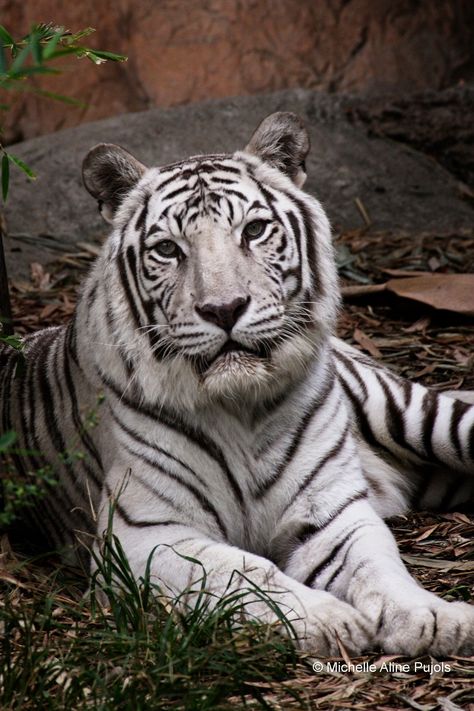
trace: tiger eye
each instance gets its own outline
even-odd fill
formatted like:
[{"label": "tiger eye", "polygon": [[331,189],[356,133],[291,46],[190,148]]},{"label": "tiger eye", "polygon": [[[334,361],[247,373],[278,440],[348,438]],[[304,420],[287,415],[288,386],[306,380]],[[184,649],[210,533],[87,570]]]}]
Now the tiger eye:
[{"label": "tiger eye", "polygon": [[255,239],[261,236],[264,232],[266,223],[261,220],[255,220],[248,223],[245,227],[243,231],[244,234],[247,239]]},{"label": "tiger eye", "polygon": [[162,256],[168,258],[174,258],[179,255],[180,249],[178,245],[174,241],[170,240],[162,240],[155,246],[155,250]]}]

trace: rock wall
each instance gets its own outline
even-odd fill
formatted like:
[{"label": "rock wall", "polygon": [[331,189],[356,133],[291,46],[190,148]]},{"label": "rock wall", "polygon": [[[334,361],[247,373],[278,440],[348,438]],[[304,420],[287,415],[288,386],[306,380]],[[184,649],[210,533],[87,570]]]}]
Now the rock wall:
[{"label": "rock wall", "polygon": [[444,87],[463,78],[474,77],[474,3],[470,0],[303,0],[99,0],[63,3],[56,0],[0,0],[1,23],[15,35],[25,34],[32,22],[54,22],[75,31],[91,25],[98,31],[89,39],[92,46],[127,54],[130,60],[124,65],[109,64],[94,68],[85,60],[68,62],[63,75],[43,82],[45,88],[77,97],[87,102],[87,107],[75,108],[29,96],[22,97],[8,114],[5,129],[8,143],[108,116],[155,107],[164,107],[211,98],[259,93],[294,87],[340,91],[374,90],[407,91]]}]

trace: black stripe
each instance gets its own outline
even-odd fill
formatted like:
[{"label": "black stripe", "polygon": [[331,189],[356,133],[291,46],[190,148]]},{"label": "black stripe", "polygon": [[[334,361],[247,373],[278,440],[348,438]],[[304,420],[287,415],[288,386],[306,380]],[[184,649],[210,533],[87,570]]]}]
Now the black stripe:
[{"label": "black stripe", "polygon": [[327,397],[333,386],[334,376],[331,376],[325,383],[323,391],[319,393],[310,404],[307,411],[300,421],[293,436],[292,440],[286,450],[281,461],[270,477],[265,481],[259,484],[254,493],[255,499],[262,499],[268,492],[281,478],[285,470],[292,460],[312,418],[319,407],[326,401]]},{"label": "black stripe", "polygon": [[[154,305],[151,300],[145,301],[141,294],[138,271],[137,261],[134,246],[128,245],[126,252],[126,256],[128,264],[134,284],[136,294],[141,306],[147,317],[148,323],[153,323],[154,319],[153,311]],[[154,357],[159,361],[163,356],[163,350],[160,346],[161,337],[155,330],[147,330],[147,337]],[[134,297],[127,279],[126,288],[126,292],[137,327],[141,325],[139,313],[135,302]],[[161,309],[161,305],[159,299],[155,297],[156,302]],[[125,278],[127,278],[126,269],[125,271]],[[121,266],[122,260],[119,263]],[[166,314],[162,309],[164,315]]]},{"label": "black stripe", "polygon": [[115,500],[114,505],[115,509],[119,515],[125,522],[128,526],[133,527],[153,527],[162,526],[185,525],[181,522],[169,520],[165,521],[157,521],[141,520],[133,519],[123,506],[116,501]]},{"label": "black stripe", "polygon": [[228,465],[224,455],[220,447],[206,436],[203,432],[192,426],[187,424],[176,415],[174,415],[163,407],[157,406],[156,411],[144,404],[139,405],[128,398],[109,377],[103,371],[99,371],[102,381],[122,403],[130,409],[165,425],[189,439],[216,462],[223,471],[230,486],[242,510],[245,508],[243,495],[241,490]]},{"label": "black stripe", "polygon": [[367,525],[364,523],[351,530],[339,543],[335,545],[329,554],[316,566],[312,570],[304,581],[305,586],[311,587],[319,576],[331,563],[340,551],[356,532],[361,527]]},{"label": "black stripe", "polygon": [[302,239],[301,232],[297,216],[292,212],[288,211],[286,215],[290,223],[295,239],[297,247],[298,261],[298,265],[296,268],[295,273],[297,284],[292,294],[293,295],[299,292],[301,288],[302,284],[302,250],[301,243]]},{"label": "black stripe", "polygon": [[161,191],[165,187],[174,181],[177,181],[183,179],[183,175],[178,171],[176,171],[173,175],[166,179],[155,188],[156,193],[157,192]]},{"label": "black stripe", "polygon": [[141,318],[132,292],[130,288],[125,259],[121,251],[120,251],[117,258],[119,277],[132,314],[135,324],[137,328],[141,326]]},{"label": "black stripe", "polygon": [[314,480],[326,464],[333,459],[346,442],[350,429],[351,424],[349,421],[346,425],[344,430],[338,440],[311,472],[308,474],[300,485],[296,493],[292,496],[290,501],[287,506],[288,509],[300,495]]},{"label": "black stripe", "polygon": [[424,396],[422,406],[422,414],[424,415],[423,424],[422,440],[424,449],[426,453],[427,458],[437,460],[433,450],[433,429],[436,419],[438,411],[438,396],[434,393],[430,391],[427,391]]},{"label": "black stripe", "polygon": [[[350,373],[354,378],[360,387],[362,391],[364,399],[364,403],[368,397],[368,392],[367,387],[364,381],[357,370],[352,360],[338,351],[334,349],[333,353],[336,358],[341,361],[343,365]],[[344,383],[346,381],[343,375],[339,374],[341,378],[344,378]]]},{"label": "black stripe", "polygon": [[225,178],[224,178],[220,176],[212,175],[211,177],[210,175],[210,180],[214,183],[221,183],[226,185],[233,184],[238,184],[238,183],[235,179]]},{"label": "black stripe", "polygon": [[454,400],[453,403],[451,413],[450,432],[450,436],[452,444],[460,461],[463,462],[464,456],[460,438],[459,430],[460,424],[464,415],[469,408],[469,405],[459,400]]},{"label": "black stripe", "polygon": [[[69,340],[70,332],[68,328],[66,332],[64,340],[63,371],[70,401],[71,409],[73,420],[76,430],[89,454],[94,460],[100,471],[104,470],[103,469],[101,458],[99,453],[91,437],[85,428],[80,416],[74,381],[69,361]],[[82,461],[91,477],[99,490],[102,485],[102,481],[98,478],[96,473],[92,467],[88,466],[88,462]]]},{"label": "black stripe", "polygon": [[144,439],[140,434],[126,425],[121,421],[113,410],[111,410],[111,415],[117,424],[127,435],[141,444],[161,454],[175,462],[187,471],[200,482],[202,486],[208,488],[207,482],[190,467],[179,458],[155,444],[153,444]]},{"label": "black stripe", "polygon": [[[210,165],[203,164],[199,165],[198,170],[202,172],[213,172],[218,170],[229,173],[235,174],[241,176],[242,174],[241,170],[237,167],[224,164],[218,162],[214,162]],[[206,156],[206,160],[210,158],[210,156]],[[216,156],[219,157],[226,157],[224,156]]]},{"label": "black stripe", "polygon": [[147,214],[148,214],[148,209],[150,198],[151,197],[148,193],[144,199],[144,203],[142,208],[136,220],[135,225],[135,230],[141,233],[144,227],[145,227]]},{"label": "black stripe", "polygon": [[228,188],[223,188],[221,192],[225,195],[229,195],[237,197],[241,200],[246,203],[250,200],[249,199],[246,195],[239,191],[234,189]]},{"label": "black stripe", "polygon": [[361,403],[341,374],[339,372],[339,379],[345,393],[349,401],[352,405],[359,429],[363,437],[369,445],[376,447],[380,446],[387,451],[390,451],[378,442],[371,428],[369,421]]},{"label": "black stripe", "polygon": [[[66,444],[62,433],[57,423],[56,417],[54,413],[54,396],[52,387],[48,377],[47,368],[47,359],[46,357],[39,368],[38,377],[38,384],[41,395],[45,425],[54,448],[57,454],[62,460],[63,467],[68,474],[75,488],[79,488],[76,473],[70,461],[68,461]],[[61,492],[70,509],[70,513],[74,509],[75,515],[82,520],[87,529],[90,529],[90,520],[83,510],[77,507],[77,502],[73,501],[64,481],[62,481]],[[58,497],[58,489],[55,489],[55,497]]]},{"label": "black stripe", "polygon": [[[222,535],[227,539],[227,532],[225,527],[215,508],[209,500],[199,489],[171,471],[165,469],[159,464],[146,454],[136,452],[130,447],[124,443],[122,443],[125,449],[133,456],[151,466],[154,470],[167,477],[184,488],[188,490],[201,505],[202,509],[211,515],[214,519]],[[135,474],[134,475],[138,481],[144,485],[151,492],[160,494],[151,484]]]},{"label": "black stripe", "polygon": [[[386,425],[388,432],[394,443],[420,457],[420,452],[407,441],[406,436],[406,429],[405,425],[404,412],[398,404],[389,386],[384,379],[384,375],[378,372],[373,372],[384,393],[386,401]],[[423,443],[428,443],[426,428],[423,435]],[[430,445],[428,450],[433,454]],[[431,439],[431,432],[428,439]]]},{"label": "black stripe", "polygon": [[320,280],[316,278],[318,275],[318,258],[316,253],[317,247],[317,240],[313,226],[313,222],[308,209],[302,200],[290,195],[289,199],[295,202],[302,216],[306,234],[306,248],[308,264],[311,272],[311,290],[313,294],[323,294],[322,284]]},{"label": "black stripe", "polygon": [[187,184],[185,184],[185,185],[175,189],[166,194],[167,195],[162,196],[162,200],[163,202],[167,200],[171,199],[185,192],[190,192],[192,188]]},{"label": "black stripe", "polygon": [[339,575],[343,572],[346,565],[349,554],[353,546],[357,543],[359,539],[355,539],[357,540],[352,541],[345,552],[344,557],[341,563],[334,571],[326,582],[325,585],[325,590],[329,590],[332,584]]},{"label": "black stripe", "polygon": [[351,497],[338,507],[324,523],[318,524],[307,523],[301,526],[295,537],[302,546],[316,534],[324,530],[332,523],[351,505],[356,502],[367,498],[368,494],[368,490],[365,489]]}]

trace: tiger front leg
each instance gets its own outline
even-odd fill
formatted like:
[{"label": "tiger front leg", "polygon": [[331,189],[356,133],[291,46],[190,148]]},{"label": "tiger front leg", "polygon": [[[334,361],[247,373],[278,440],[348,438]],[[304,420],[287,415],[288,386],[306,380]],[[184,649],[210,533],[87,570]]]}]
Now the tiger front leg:
[{"label": "tiger front leg", "polygon": [[437,655],[463,654],[468,655],[474,653],[474,605],[458,602],[447,602],[425,590],[410,576],[400,557],[396,543],[389,529],[373,510],[363,492],[351,497],[339,507],[339,512],[326,522],[303,527],[304,534],[294,547],[285,567],[285,572],[311,587],[329,592],[352,605],[370,621],[374,642],[387,652],[414,656],[426,653]]},{"label": "tiger front leg", "polygon": [[[371,646],[363,615],[354,608],[325,591],[313,590],[284,574],[271,561],[214,539],[183,522],[164,520],[155,524],[138,520],[131,524],[124,516],[124,507],[115,510],[113,532],[118,537],[136,580],[144,575],[151,556],[150,572],[152,581],[156,582],[165,593],[180,597],[180,601],[188,605],[202,598],[202,584],[209,595],[207,602],[211,608],[223,595],[242,594],[243,614],[247,619],[258,620],[265,624],[273,624],[282,634],[288,634],[289,630],[275,610],[274,604],[283,612],[297,638],[299,647],[323,656],[338,654],[338,637],[348,650],[356,654]],[[99,520],[98,531],[102,531],[108,526],[105,512]]]}]

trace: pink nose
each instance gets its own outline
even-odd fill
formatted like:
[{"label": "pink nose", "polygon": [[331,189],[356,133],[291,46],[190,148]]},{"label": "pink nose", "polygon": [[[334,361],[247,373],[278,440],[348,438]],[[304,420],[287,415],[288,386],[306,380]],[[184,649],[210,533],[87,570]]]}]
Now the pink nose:
[{"label": "pink nose", "polygon": [[216,325],[228,333],[230,333],[236,322],[243,314],[246,310],[250,301],[250,296],[246,297],[238,297],[229,303],[223,304],[205,304],[202,306],[195,306],[196,311],[203,319]]}]

